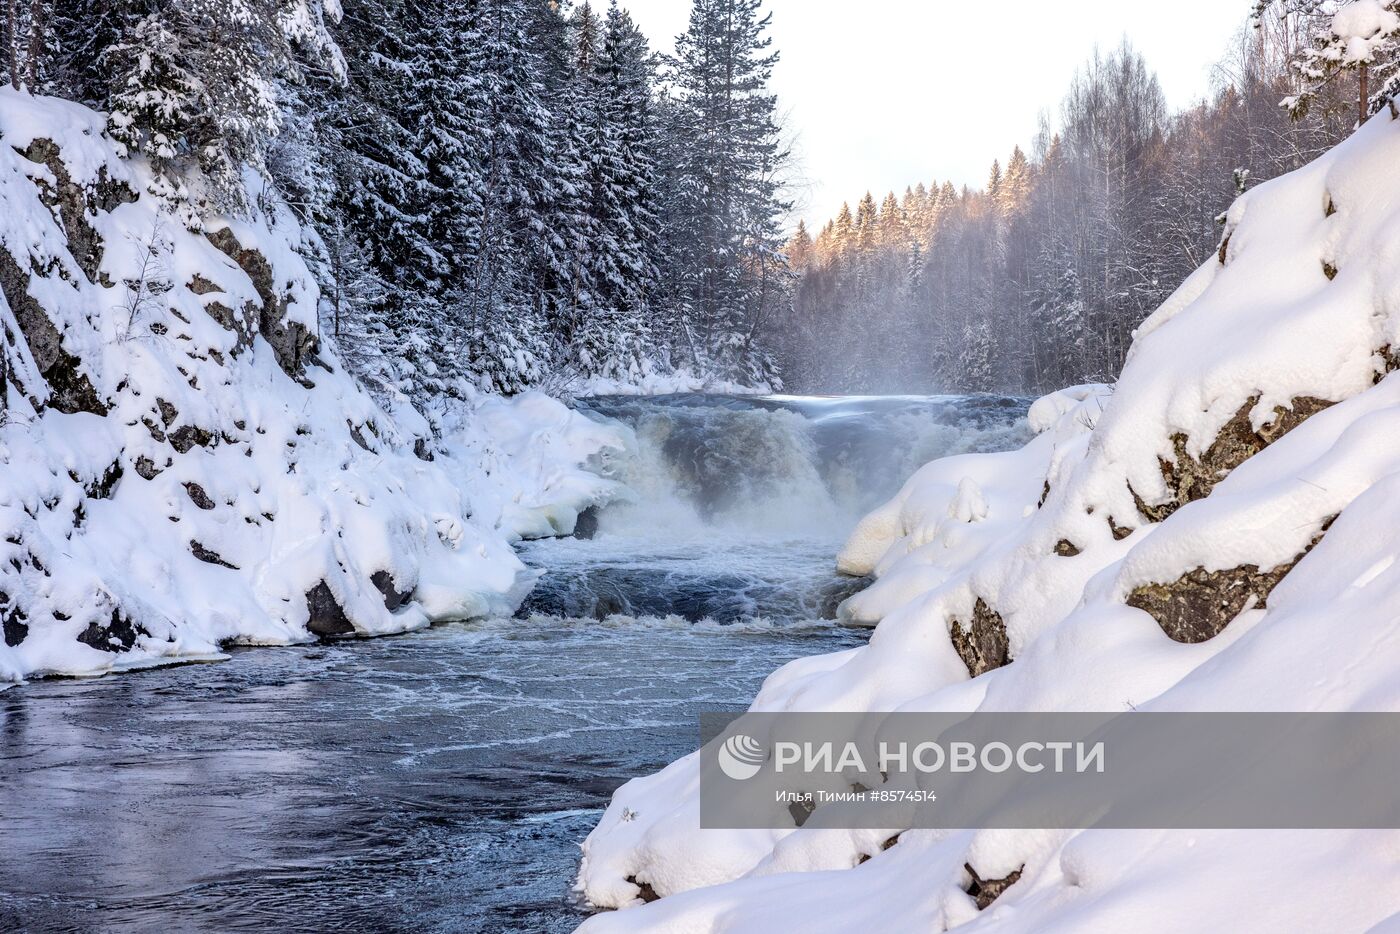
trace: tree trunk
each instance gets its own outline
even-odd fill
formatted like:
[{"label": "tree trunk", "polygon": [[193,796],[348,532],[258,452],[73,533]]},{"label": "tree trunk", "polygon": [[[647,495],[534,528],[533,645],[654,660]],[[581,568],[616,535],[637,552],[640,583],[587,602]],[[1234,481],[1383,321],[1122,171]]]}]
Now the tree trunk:
[{"label": "tree trunk", "polygon": [[40,82],[40,69],[45,47],[45,34],[46,30],[44,0],[30,0],[29,44],[27,68],[30,93],[37,93]]},{"label": "tree trunk", "polygon": [[1359,70],[1358,126],[1365,123],[1368,116],[1369,106],[1369,67],[1363,64]]},{"label": "tree trunk", "polygon": [[4,339],[4,335],[0,335],[0,420],[7,418],[9,403],[9,364],[8,345]]},{"label": "tree trunk", "polygon": [[19,61],[18,6],[17,0],[8,0],[7,20],[6,24],[8,48],[8,66],[11,83],[15,90],[19,90],[20,86]]},{"label": "tree trunk", "polygon": [[49,25],[45,20],[45,0],[29,0],[29,94],[36,94],[39,90],[39,68],[43,62],[46,44],[45,40]]}]

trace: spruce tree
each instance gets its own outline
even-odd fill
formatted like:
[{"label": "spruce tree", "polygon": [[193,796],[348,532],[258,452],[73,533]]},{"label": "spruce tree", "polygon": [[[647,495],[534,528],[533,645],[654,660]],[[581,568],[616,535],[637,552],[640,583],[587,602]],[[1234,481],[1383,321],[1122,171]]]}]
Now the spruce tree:
[{"label": "spruce tree", "polygon": [[481,387],[516,392],[542,379],[548,356],[547,335],[548,294],[558,288],[559,241],[548,225],[556,196],[549,165],[553,116],[545,104],[541,55],[530,37],[539,8],[530,0],[481,0],[475,5],[472,30],[467,45],[470,66],[475,77],[468,104],[479,138],[480,197],[475,212],[464,220],[478,230],[479,243],[459,293],[453,300],[464,338],[451,349],[464,354]]},{"label": "spruce tree", "polygon": [[759,15],[760,0],[695,0],[687,32],[679,37],[671,71],[676,94],[675,120],[669,130],[689,143],[678,153],[676,196],[669,218],[677,294],[673,304],[685,319],[681,324],[692,363],[705,373],[758,385],[777,383],[776,365],[766,347],[765,329],[788,298],[789,273],[782,249],[781,219],[788,207],[780,198],[781,176],[788,155],[780,140],[775,116],[776,100],[767,88],[777,59],[766,33],[770,18]]},{"label": "spruce tree", "polygon": [[594,127],[589,155],[590,215],[593,225],[590,278],[594,294],[594,315],[589,330],[597,374],[620,379],[639,378],[652,361],[648,359],[651,338],[650,305],[657,283],[657,245],[658,219],[655,201],[656,175],[653,161],[654,133],[650,112],[650,69],[647,43],[628,15],[613,2],[608,12],[599,45],[588,63],[588,83]]}]

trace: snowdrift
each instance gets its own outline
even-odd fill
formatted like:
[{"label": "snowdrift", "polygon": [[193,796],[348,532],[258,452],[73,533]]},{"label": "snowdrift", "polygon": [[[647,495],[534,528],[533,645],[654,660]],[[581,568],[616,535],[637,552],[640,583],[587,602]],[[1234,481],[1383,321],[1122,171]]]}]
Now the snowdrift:
[{"label": "snowdrift", "polygon": [[425,437],[425,421],[406,431],[358,387],[317,332],[318,292],[301,254],[312,246],[294,216],[250,176],[251,219],[213,219],[192,232],[152,190],[156,183],[142,162],[118,159],[99,114],[65,101],[33,97],[0,89],[0,307],[7,392],[0,432],[0,683],[43,674],[93,674],[176,659],[215,657],[226,644],[286,644],[325,635],[366,635],[408,631],[438,619],[510,613],[533,581],[508,544],[521,535],[569,532],[579,510],[610,495],[607,483],[577,467],[619,438],[544,397],[477,401],[453,413],[439,439]]},{"label": "snowdrift", "polygon": [[[752,707],[764,711],[1176,710],[1392,711],[1400,709],[1400,546],[1400,353],[1400,184],[1400,124],[1386,113],[1315,163],[1241,196],[1229,212],[1220,251],[1143,324],[1117,386],[1073,388],[1038,401],[1029,415],[1038,437],[1017,453],[954,457],[925,466],[889,504],[862,521],[839,558],[842,570],[878,578],[841,610],[851,623],[878,624],[867,647],[792,663],[770,676]],[[622,787],[586,843],[577,889],[596,908],[641,908],[597,915],[582,926],[587,932],[942,930],[962,926],[1012,931],[1369,930],[1400,909],[1400,836],[1385,832],[857,831],[799,829],[735,832],[698,830],[698,763],[693,755]]]}]

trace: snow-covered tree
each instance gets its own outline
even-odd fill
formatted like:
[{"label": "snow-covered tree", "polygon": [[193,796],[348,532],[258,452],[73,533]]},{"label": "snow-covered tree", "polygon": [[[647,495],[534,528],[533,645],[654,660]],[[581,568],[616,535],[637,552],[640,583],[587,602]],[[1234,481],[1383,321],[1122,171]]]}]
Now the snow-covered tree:
[{"label": "snow-covered tree", "polygon": [[1283,104],[1295,118],[1305,116],[1321,89],[1341,74],[1353,72],[1357,75],[1358,122],[1362,122],[1377,109],[1391,102],[1400,88],[1400,0],[1257,0],[1255,11],[1256,20],[1270,10],[1281,8],[1286,14],[1300,18],[1307,24],[1311,43],[1300,50],[1292,64],[1303,80],[1302,88],[1284,99]]},{"label": "snow-covered tree", "polygon": [[[466,49],[475,80],[468,105],[480,136],[478,153],[481,183],[478,207],[464,220],[475,227],[479,243],[454,302],[464,338],[452,350],[465,353],[470,368],[483,386],[514,392],[541,378],[548,355],[546,328],[548,293],[558,289],[560,238],[548,225],[557,194],[550,168],[553,117],[545,102],[540,49],[530,40],[536,6],[528,0],[481,0],[474,8],[474,27]],[[531,281],[530,272],[551,277]]]},{"label": "snow-covered tree", "polygon": [[[339,78],[345,73],[344,58],[325,26],[329,13],[321,0],[170,0],[126,26],[100,53],[100,65],[114,76],[109,101],[111,135],[130,150],[150,157],[178,192],[191,180],[208,183],[195,197],[205,196],[216,208],[244,208],[243,168],[265,171],[265,158],[284,117],[278,91],[279,81],[301,81],[304,62],[310,61]],[[200,170],[198,180],[187,175],[192,168]]]},{"label": "snow-covered tree", "polygon": [[650,114],[651,75],[646,42],[628,15],[612,4],[601,26],[587,4],[575,12],[575,57],[579,90],[576,113],[586,129],[579,142],[585,166],[584,190],[587,231],[579,250],[589,295],[574,333],[561,335],[571,343],[573,357],[584,374],[623,379],[639,377],[654,353],[648,350],[651,335],[650,304],[655,289],[658,221],[655,205],[654,130]]},{"label": "snow-covered tree", "polygon": [[781,220],[788,207],[781,199],[782,173],[789,154],[782,144],[769,82],[777,56],[766,33],[770,18],[760,15],[760,0],[695,0],[687,32],[679,37],[670,70],[675,96],[668,133],[687,143],[676,152],[674,199],[667,207],[671,303],[679,318],[680,343],[693,364],[707,373],[752,384],[773,383],[778,379],[774,362],[765,348],[765,331],[788,296],[788,268],[782,252]]},{"label": "snow-covered tree", "polygon": [[784,360],[802,390],[917,391],[936,384],[947,389],[992,388],[1029,392],[1114,375],[1136,324],[1166,298],[1169,289],[1219,250],[1220,229],[1216,219],[1241,189],[1296,168],[1333,144],[1355,121],[1350,85],[1319,88],[1316,107],[1294,124],[1276,103],[1304,83],[1289,64],[1301,47],[1303,21],[1271,9],[1219,68],[1223,83],[1214,99],[1170,115],[1142,58],[1126,46],[1089,62],[1067,94],[1057,122],[1046,120],[1032,153],[1016,149],[990,173],[984,190],[958,190],[948,182],[909,186],[899,205],[909,224],[903,235],[885,220],[894,213],[887,197],[878,212],[881,235],[873,251],[859,234],[870,203],[854,212],[844,207],[813,241],[780,342]]},{"label": "snow-covered tree", "polygon": [[798,227],[788,244],[786,251],[792,269],[798,273],[805,272],[811,260],[814,247],[813,241],[807,229],[805,221],[799,221]]}]

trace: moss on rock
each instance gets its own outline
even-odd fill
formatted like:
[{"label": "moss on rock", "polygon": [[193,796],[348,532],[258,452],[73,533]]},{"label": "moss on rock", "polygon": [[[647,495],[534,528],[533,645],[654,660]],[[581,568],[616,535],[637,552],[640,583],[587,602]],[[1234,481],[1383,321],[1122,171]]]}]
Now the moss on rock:
[{"label": "moss on rock", "polygon": [[1189,452],[1187,435],[1179,433],[1172,436],[1174,460],[1160,460],[1160,469],[1170,491],[1169,500],[1160,504],[1149,504],[1130,488],[1139,511],[1150,521],[1160,522],[1187,503],[1205,498],[1231,471],[1317,413],[1331,406],[1334,402],[1309,396],[1295,397],[1288,407],[1275,406],[1272,419],[1256,430],[1252,426],[1252,413],[1261,399],[1256,393],[1248,399],[1222,427],[1209,447],[1198,458]]},{"label": "moss on rock", "polygon": [[1209,571],[1199,566],[1169,583],[1149,583],[1135,588],[1125,601],[1128,605],[1147,612],[1170,638],[1178,642],[1190,644],[1203,642],[1215,637],[1246,609],[1266,607],[1268,597],[1277,586],[1321,539],[1332,520],[1323,523],[1322,531],[1300,554],[1284,564],[1265,570],[1252,563],[1226,569]]}]

